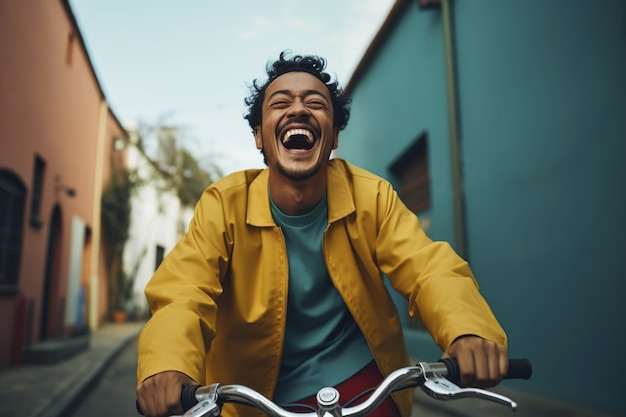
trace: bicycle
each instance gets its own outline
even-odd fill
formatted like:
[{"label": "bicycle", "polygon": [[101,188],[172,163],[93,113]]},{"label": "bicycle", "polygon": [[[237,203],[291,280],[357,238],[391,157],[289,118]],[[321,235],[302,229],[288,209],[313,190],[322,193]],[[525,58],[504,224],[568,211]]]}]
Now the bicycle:
[{"label": "bicycle", "polygon": [[[475,388],[462,388],[455,384],[460,378],[458,363],[452,358],[447,358],[435,363],[421,362],[413,366],[401,368],[391,373],[376,387],[362,393],[342,405],[339,402],[339,393],[335,388],[325,387],[319,390],[316,397],[319,408],[305,412],[294,412],[275,403],[258,392],[243,385],[222,385],[216,383],[205,386],[195,385],[183,387],[181,395],[181,403],[186,411],[181,417],[220,417],[222,405],[226,403],[235,403],[255,407],[271,417],[355,417],[366,416],[378,406],[392,392],[419,386],[427,395],[439,400],[450,400],[464,398],[478,398],[509,406],[514,412],[517,408],[517,404],[509,398],[487,390]],[[504,379],[529,379],[532,374],[532,365],[528,359],[509,359],[509,371]],[[369,394],[367,400],[353,406],[349,404]],[[299,405],[294,403],[287,408],[293,408]],[[137,403],[138,413],[142,413]]]}]

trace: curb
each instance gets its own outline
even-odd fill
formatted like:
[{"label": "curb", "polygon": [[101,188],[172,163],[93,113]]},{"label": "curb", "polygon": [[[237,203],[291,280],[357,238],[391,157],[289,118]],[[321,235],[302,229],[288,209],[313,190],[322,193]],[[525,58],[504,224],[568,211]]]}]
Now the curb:
[{"label": "curb", "polygon": [[63,395],[57,398],[51,400],[49,406],[45,407],[43,411],[37,414],[36,417],[60,417],[67,413],[80,397],[84,395],[91,390],[102,374],[105,369],[128,344],[140,333],[140,328],[119,341],[115,347],[104,354],[94,364],[91,370],[84,375],[82,375],[73,383],[71,388]]}]

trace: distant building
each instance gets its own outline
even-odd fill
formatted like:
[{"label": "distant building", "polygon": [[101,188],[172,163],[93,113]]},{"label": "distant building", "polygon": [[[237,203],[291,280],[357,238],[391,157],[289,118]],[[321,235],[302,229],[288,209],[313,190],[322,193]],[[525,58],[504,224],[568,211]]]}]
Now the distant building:
[{"label": "distant building", "polygon": [[[136,147],[131,145],[128,149],[128,168],[136,171],[142,183],[133,197],[130,236],[125,246],[124,257],[124,269],[133,282],[132,298],[129,302],[128,308],[130,313],[140,317],[147,317],[149,313],[147,302],[143,291],[145,286],[163,259],[185,232],[193,214],[193,207],[184,207],[173,189],[164,190],[153,167],[147,159]],[[135,130],[130,130],[131,144],[136,142],[137,138]]]},{"label": "distant building", "polygon": [[[347,129],[340,134],[337,155],[391,180],[408,206],[417,213],[431,238],[448,241],[469,260],[483,292],[509,335],[511,357],[529,357],[536,367],[532,381],[503,384],[543,398],[618,414],[622,414],[621,392],[623,371],[621,337],[626,313],[623,259],[626,253],[626,79],[626,2],[620,0],[484,1],[398,0],[345,88],[352,99],[352,115]],[[440,352],[418,322],[405,316],[405,331],[413,357],[436,360]]]}]

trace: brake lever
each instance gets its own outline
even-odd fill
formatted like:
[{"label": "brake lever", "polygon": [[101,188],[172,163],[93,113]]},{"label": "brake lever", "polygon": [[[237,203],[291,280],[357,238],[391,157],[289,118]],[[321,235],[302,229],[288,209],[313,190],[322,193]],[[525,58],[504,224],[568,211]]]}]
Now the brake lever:
[{"label": "brake lever", "polygon": [[507,397],[490,391],[477,388],[462,388],[447,379],[440,374],[441,367],[437,364],[434,366],[428,363],[419,363],[418,365],[422,370],[422,374],[425,380],[421,387],[424,392],[433,398],[440,400],[450,400],[464,398],[478,398],[509,406],[514,412],[517,408],[517,403]]}]

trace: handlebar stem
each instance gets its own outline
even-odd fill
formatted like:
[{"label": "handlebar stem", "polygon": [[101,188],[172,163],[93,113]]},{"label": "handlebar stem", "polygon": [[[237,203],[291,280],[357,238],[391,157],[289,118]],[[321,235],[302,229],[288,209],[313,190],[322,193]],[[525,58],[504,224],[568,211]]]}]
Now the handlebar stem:
[{"label": "handlebar stem", "polygon": [[325,387],[318,391],[316,397],[318,405],[318,417],[342,417],[341,407],[339,404],[340,393],[334,388],[330,387]]}]

